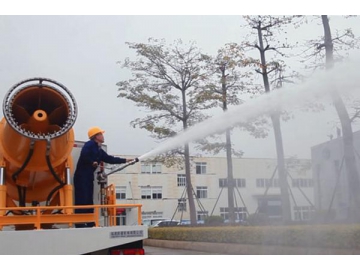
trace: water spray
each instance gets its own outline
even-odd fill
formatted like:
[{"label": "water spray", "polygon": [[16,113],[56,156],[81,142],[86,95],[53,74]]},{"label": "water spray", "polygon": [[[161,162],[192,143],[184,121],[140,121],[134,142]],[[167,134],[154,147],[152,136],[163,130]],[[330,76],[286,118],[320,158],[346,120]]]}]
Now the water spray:
[{"label": "water spray", "polygon": [[359,57],[352,57],[351,61],[339,63],[337,66],[330,70],[323,70],[314,74],[311,78],[302,84],[289,86],[271,92],[250,100],[219,115],[215,116],[187,129],[175,136],[165,141],[158,147],[144,154],[130,162],[105,174],[100,174],[97,178],[104,179],[108,176],[140,161],[147,159],[195,140],[203,138],[210,135],[223,132],[227,129],[241,123],[245,123],[250,121],[255,118],[265,114],[270,114],[275,111],[280,111],[284,109],[291,108],[290,109],[303,104],[330,97],[331,92],[341,90],[341,94],[346,94],[353,93],[360,88],[360,77],[358,74],[358,69]]},{"label": "water spray", "polygon": [[169,139],[164,142],[158,147],[139,157],[140,161],[183,145],[186,143],[214,134],[224,132],[225,130],[238,124],[248,122],[255,118],[265,114],[271,114],[271,112],[278,111],[285,109],[291,109],[297,106],[325,98],[329,98],[332,91],[337,91],[341,94],[354,94],[360,87],[360,78],[358,70],[359,56],[353,56],[349,61],[338,63],[335,67],[330,70],[323,70],[316,73],[304,83],[285,87],[260,96],[238,106],[231,108],[227,111],[215,117],[210,118],[196,125],[185,130],[176,136]]}]

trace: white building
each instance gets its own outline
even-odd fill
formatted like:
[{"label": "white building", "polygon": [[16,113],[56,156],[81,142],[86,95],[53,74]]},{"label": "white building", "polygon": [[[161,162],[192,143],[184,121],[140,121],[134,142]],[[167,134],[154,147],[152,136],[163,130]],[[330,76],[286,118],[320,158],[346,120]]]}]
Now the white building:
[{"label": "white building", "polygon": [[[109,176],[109,183],[116,187],[117,203],[138,203],[142,204],[142,215],[143,219],[151,218],[190,219],[188,203],[185,185],[185,171],[174,167],[168,168],[161,164],[141,161]],[[234,203],[237,219],[244,220],[247,216],[257,212],[262,212],[273,218],[281,218],[281,201],[276,166],[276,160],[272,159],[250,158],[233,158],[233,174],[236,184],[234,192]],[[218,157],[192,157],[191,180],[193,188],[197,219],[202,220],[209,215],[220,216],[228,220],[227,167],[226,158]],[[310,218],[310,214],[313,210],[314,199],[312,173],[310,160],[287,160],[289,191],[293,220],[306,220]],[[126,219],[126,211],[120,214],[124,223]],[[127,158],[135,158],[130,156],[121,156]]]},{"label": "white building", "polygon": [[[311,151],[313,167],[314,189],[315,195],[315,203],[316,209],[322,210],[324,214],[329,213],[336,220],[345,220],[350,218],[350,200],[352,196],[352,193],[349,187],[346,175],[346,167],[344,163],[344,154],[343,139],[339,133],[337,138],[312,147]],[[356,162],[359,172],[360,170],[360,131],[358,131],[353,133],[353,140]]]}]

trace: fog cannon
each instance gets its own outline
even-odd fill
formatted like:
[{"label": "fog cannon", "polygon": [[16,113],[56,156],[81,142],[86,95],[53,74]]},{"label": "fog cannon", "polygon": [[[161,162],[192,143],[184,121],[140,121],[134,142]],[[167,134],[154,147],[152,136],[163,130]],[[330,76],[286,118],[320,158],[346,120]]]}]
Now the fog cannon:
[{"label": "fog cannon", "polygon": [[[77,115],[77,106],[74,97],[66,87],[54,80],[43,78],[32,78],[20,82],[12,87],[5,96],[3,103],[3,117],[0,123],[0,207],[15,207],[31,205],[47,205],[51,206],[64,205],[72,205],[72,187],[70,183],[70,176],[74,166],[71,155],[74,142],[74,133],[73,128]],[[4,211],[0,211],[0,215],[4,215]]]}]

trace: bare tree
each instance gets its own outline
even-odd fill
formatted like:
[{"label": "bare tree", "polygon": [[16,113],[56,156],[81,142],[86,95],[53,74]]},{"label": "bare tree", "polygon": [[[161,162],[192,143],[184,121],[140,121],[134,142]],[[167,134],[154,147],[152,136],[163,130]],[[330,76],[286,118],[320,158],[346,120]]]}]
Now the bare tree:
[{"label": "bare tree", "polygon": [[[337,112],[342,127],[344,152],[344,160],[346,168],[351,198],[350,199],[350,204],[349,219],[358,222],[360,221],[360,180],[356,162],[356,158],[353,143],[353,134],[351,122],[348,112],[342,98],[337,89],[331,92],[333,103]],[[334,46],[333,39],[331,35],[331,29],[328,16],[323,14],[321,17],[324,30],[324,42],[318,46],[318,49],[325,48],[326,69],[331,69],[334,65]]]},{"label": "bare tree", "polygon": [[[130,49],[135,49],[139,58],[133,61],[127,59],[122,63],[122,67],[130,69],[133,75],[132,79],[118,82],[119,92],[118,97],[128,99],[136,103],[136,106],[148,109],[147,116],[136,119],[132,122],[133,126],[147,130],[156,138],[162,141],[167,138],[171,137],[206,118],[202,111],[212,107],[216,104],[207,98],[207,92],[202,89],[202,85],[208,76],[205,67],[210,58],[206,55],[201,53],[194,41],[186,45],[179,39],[169,46],[164,40],[149,39],[149,44],[139,43],[127,43]],[[172,160],[172,165],[176,162],[173,157],[180,153],[184,157],[188,198],[189,204],[191,224],[196,225],[196,213],[193,195],[193,189],[191,181],[190,164],[190,154],[189,145],[187,142],[183,148],[176,149],[171,151],[171,156],[167,155],[167,159]]]},{"label": "bare tree", "polygon": [[[281,32],[283,26],[292,23],[294,16],[280,16],[276,17],[267,15],[265,16],[244,16],[244,17],[248,24],[248,26],[255,30],[257,37],[256,41],[253,43],[248,43],[249,46],[257,49],[260,55],[260,60],[258,63],[259,68],[256,70],[262,77],[264,87],[267,94],[271,91],[270,74],[277,72],[277,82],[276,87],[281,86],[284,81],[282,72],[280,72],[282,68],[279,60],[275,60],[267,61],[265,53],[272,52],[283,57],[286,55],[279,49],[289,48],[288,44],[275,39],[274,31]],[[277,157],[277,161],[280,190],[281,190],[282,214],[283,222],[286,223],[291,221],[291,212],[287,178],[281,129],[281,123],[280,119],[281,113],[280,111],[273,111],[270,116],[273,126],[275,138]],[[271,46],[271,42],[275,43],[276,46]]]},{"label": "bare tree", "polygon": [[[320,16],[314,16],[311,18],[315,21],[321,20],[321,24],[323,31],[323,35],[317,39],[311,39],[307,41],[306,48],[301,54],[304,63],[309,63],[305,67],[312,70],[319,69],[332,69],[337,62],[341,62],[346,57],[349,50],[359,48],[359,38],[355,37],[351,29],[346,29],[342,31],[336,30],[333,36],[328,15],[322,15]],[[350,202],[349,220],[359,222],[360,220],[360,199],[359,195],[360,189],[360,184],[359,173],[357,168],[355,154],[353,144],[353,137],[352,124],[358,117],[359,111],[356,105],[358,101],[352,99],[353,108],[355,111],[351,117],[345,104],[346,97],[341,96],[340,88],[331,91],[332,102],[338,115],[341,127],[341,131],[338,127],[337,130],[338,136],[342,135],[344,150],[344,162],[347,173],[347,178],[351,195]],[[352,16],[344,16],[344,18]]]},{"label": "bare tree", "polygon": [[[225,113],[228,109],[228,106],[239,106],[243,101],[240,95],[248,97],[259,91],[257,85],[253,83],[251,71],[245,68],[254,61],[246,58],[240,45],[235,43],[227,43],[224,47],[219,49],[216,56],[209,67],[213,70],[213,80],[208,83],[206,87],[211,94],[210,98],[218,101],[218,105]],[[268,133],[264,126],[268,122],[263,118],[247,123],[238,124],[234,127],[226,129],[225,134],[225,142],[212,142],[208,139],[199,140],[200,144],[197,148],[198,149],[216,154],[224,150],[227,158],[227,178],[228,200],[229,223],[235,223],[234,194],[235,183],[233,173],[232,155],[238,156],[242,156],[243,152],[235,150],[231,141],[231,131],[236,127],[246,130],[258,137],[265,137]],[[222,134],[219,136],[217,135],[209,136],[213,139],[218,139],[224,135]]]}]

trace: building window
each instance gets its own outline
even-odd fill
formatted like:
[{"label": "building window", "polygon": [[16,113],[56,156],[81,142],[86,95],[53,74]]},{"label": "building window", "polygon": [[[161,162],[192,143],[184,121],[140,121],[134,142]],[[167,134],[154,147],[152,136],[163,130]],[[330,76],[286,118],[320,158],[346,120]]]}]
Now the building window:
[{"label": "building window", "polygon": [[159,163],[152,163],[142,162],[141,165],[141,173],[144,174],[161,174],[161,164]]},{"label": "building window", "polygon": [[247,218],[247,211],[246,207],[238,207],[235,209],[236,219],[239,220],[246,220]]},{"label": "building window", "polygon": [[201,224],[204,223],[205,220],[208,216],[208,211],[198,211],[197,214],[197,223]]},{"label": "building window", "polygon": [[185,198],[182,198],[178,199],[178,212],[182,212],[187,211],[187,207],[186,200]]},{"label": "building window", "polygon": [[224,220],[228,220],[229,218],[229,214],[228,207],[220,207],[220,215]]},{"label": "building window", "polygon": [[206,162],[197,162],[196,165],[196,174],[206,174]]},{"label": "building window", "polygon": [[162,187],[158,187],[144,186],[146,187],[141,187],[141,199],[162,199]]},{"label": "building window", "polygon": [[126,187],[124,186],[116,186],[115,190],[116,192],[116,199],[122,200],[126,199]]},{"label": "building window", "polygon": [[312,179],[296,178],[297,179],[292,179],[292,187],[298,187],[302,188],[313,187],[314,185],[314,183]]},{"label": "building window", "polygon": [[244,188],[246,187],[246,179],[242,178],[237,178],[239,179],[234,179],[237,187]]},{"label": "building window", "polygon": [[152,199],[162,199],[162,188],[160,187],[153,187],[152,190]]},{"label": "building window", "polygon": [[258,201],[258,212],[261,213],[265,214],[270,218],[281,218],[282,216],[282,208],[281,199],[279,198],[259,198]]},{"label": "building window", "polygon": [[197,198],[207,198],[207,187],[203,186],[196,187],[197,191],[196,189]]},{"label": "building window", "polygon": [[163,218],[163,212],[151,211],[147,212],[143,211],[142,214],[142,218],[143,220],[154,219]]},{"label": "building window", "polygon": [[177,186],[186,186],[186,175],[184,174],[178,174],[177,177]]},{"label": "building window", "polygon": [[269,179],[270,178],[259,178],[257,179],[256,180],[256,187],[262,188],[267,187],[265,188],[274,187],[279,187],[279,180],[277,178],[273,178]]},{"label": "building window", "polygon": [[306,220],[310,220],[313,215],[315,211],[314,207],[310,206],[297,206],[295,207],[294,208],[294,219],[297,221],[301,221],[301,220],[305,221]]},{"label": "building window", "polygon": [[141,199],[151,199],[151,187],[142,187],[141,190]]},{"label": "building window", "polygon": [[117,215],[116,218],[116,224],[117,226],[122,225],[126,225],[126,215]]},{"label": "building window", "polygon": [[[234,178],[235,186],[238,187],[245,188],[246,186],[246,179],[242,178]],[[226,178],[220,178],[219,181],[219,187],[228,187],[228,179]]]},{"label": "building window", "polygon": [[[235,216],[235,220],[240,221],[246,220],[247,216],[247,208],[245,207],[234,207]],[[227,207],[220,207],[220,214],[223,218],[225,220],[229,220],[229,208]]]},{"label": "building window", "polygon": [[219,187],[227,187],[227,178],[220,178],[219,181]]},{"label": "building window", "polygon": [[259,179],[256,179],[256,187],[261,188],[265,187],[265,179],[261,178],[257,178]]}]

